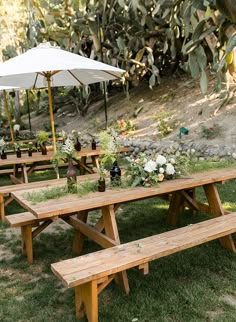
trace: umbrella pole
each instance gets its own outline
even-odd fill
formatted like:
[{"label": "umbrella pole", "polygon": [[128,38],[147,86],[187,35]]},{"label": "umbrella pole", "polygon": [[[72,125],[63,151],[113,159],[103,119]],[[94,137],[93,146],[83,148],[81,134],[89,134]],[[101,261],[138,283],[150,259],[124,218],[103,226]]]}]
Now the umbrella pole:
[{"label": "umbrella pole", "polygon": [[49,105],[50,117],[51,127],[53,143],[53,149],[55,153],[56,151],[56,140],[55,129],[54,120],[53,109],[52,100],[51,83],[51,75],[49,74],[50,75],[46,75],[48,87],[48,95]]},{"label": "umbrella pole", "polygon": [[107,130],[108,125],[108,121],[107,108],[107,95],[106,91],[107,91],[106,83],[104,81],[103,83],[104,97],[104,101],[105,117],[105,129]]},{"label": "umbrella pole", "polygon": [[[49,107],[50,115],[51,127],[53,142],[53,148],[55,154],[56,152],[56,142],[55,129],[54,122],[53,107],[52,100],[51,83],[51,76],[52,75],[48,74],[44,77],[46,77],[48,86],[48,93]],[[57,179],[59,179],[59,168],[57,167],[55,168]]]},{"label": "umbrella pole", "polygon": [[10,130],[10,132],[12,144],[14,144],[14,132],[12,126],[12,122],[8,106],[8,103],[6,95],[6,91],[5,90],[3,91],[4,95],[5,107],[6,111],[9,124]]},{"label": "umbrella pole", "polygon": [[28,115],[29,126],[30,132],[32,132],[31,123],[30,109],[29,102],[28,90],[26,90],[27,105]]}]

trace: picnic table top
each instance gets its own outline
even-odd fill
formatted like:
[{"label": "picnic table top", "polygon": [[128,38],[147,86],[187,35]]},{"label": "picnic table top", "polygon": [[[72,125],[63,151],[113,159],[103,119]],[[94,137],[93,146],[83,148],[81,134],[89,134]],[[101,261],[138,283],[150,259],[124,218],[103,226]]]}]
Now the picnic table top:
[{"label": "picnic table top", "polygon": [[236,169],[216,169],[218,170],[206,171],[193,174],[187,178],[181,178],[172,180],[168,180],[160,183],[159,186],[153,186],[148,188],[144,187],[140,187],[121,189],[115,189],[107,190],[104,192],[93,192],[81,197],[75,194],[71,194],[55,199],[50,199],[43,202],[39,202],[35,204],[28,200],[27,199],[27,193],[38,192],[43,188],[36,189],[24,190],[13,192],[12,195],[23,207],[33,213],[38,218],[49,218],[54,216],[65,215],[84,210],[88,210],[100,208],[106,206],[157,196],[175,192],[176,191],[185,190],[227,180],[236,178]]},{"label": "picnic table top", "polygon": [[[17,158],[15,154],[10,155],[7,155],[7,159],[0,159],[0,167],[3,166],[15,164],[22,164],[36,162],[49,161],[53,159],[54,153],[53,151],[48,151],[46,156],[41,154],[43,153],[39,152],[33,152],[32,157],[28,157],[28,153],[23,153],[21,154],[21,158]],[[92,150],[91,148],[84,148],[80,151],[76,152],[78,157],[83,157],[98,156],[104,154],[104,151],[99,147],[98,146],[96,150]],[[121,147],[120,150],[121,154],[123,152],[127,152],[130,150],[129,149],[125,147]]]}]

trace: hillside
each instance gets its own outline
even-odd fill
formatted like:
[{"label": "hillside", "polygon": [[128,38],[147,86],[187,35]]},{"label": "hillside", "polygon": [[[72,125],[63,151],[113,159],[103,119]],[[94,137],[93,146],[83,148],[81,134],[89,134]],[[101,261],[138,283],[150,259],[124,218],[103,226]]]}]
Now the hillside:
[{"label": "hillside", "polygon": [[[118,120],[131,120],[135,126],[135,130],[125,134],[126,136],[139,139],[152,140],[178,140],[178,136],[180,127],[186,127],[189,131],[188,135],[182,135],[182,139],[187,142],[194,141],[198,141],[204,143],[233,145],[236,138],[236,130],[235,126],[236,118],[236,100],[231,92],[232,96],[224,105],[226,92],[219,94],[214,94],[215,79],[210,80],[208,96],[204,97],[201,93],[198,81],[192,79],[184,75],[178,78],[172,77],[163,78],[160,85],[151,90],[146,86],[131,89],[129,99],[121,92],[109,98],[108,105],[108,121],[109,125],[113,124]],[[59,109],[55,116],[55,121],[58,125],[58,131],[62,130],[69,131],[74,129],[84,133],[94,134],[104,128],[105,118],[103,100],[90,106],[87,115],[84,117],[80,116],[74,107],[65,106]],[[42,129],[42,125],[49,116],[45,115],[40,115],[32,118],[32,126],[33,130]],[[215,129],[220,126],[221,130],[214,139],[207,139],[203,137],[202,126],[206,127],[208,132]],[[169,134],[163,137],[162,134],[167,126],[173,130]],[[160,120],[162,129],[160,132]]]}]

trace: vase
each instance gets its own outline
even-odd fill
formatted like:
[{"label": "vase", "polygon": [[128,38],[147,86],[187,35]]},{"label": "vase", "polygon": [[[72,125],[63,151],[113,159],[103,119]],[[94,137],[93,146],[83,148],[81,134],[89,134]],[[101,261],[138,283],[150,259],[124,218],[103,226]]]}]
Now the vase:
[{"label": "vase", "polygon": [[98,191],[100,192],[104,192],[106,190],[106,186],[105,181],[104,179],[99,179],[98,182]]},{"label": "vase", "polygon": [[92,150],[96,150],[96,141],[93,139],[91,143],[91,146]]},{"label": "vase", "polygon": [[80,151],[81,149],[81,144],[78,139],[77,137],[77,141],[74,146],[76,150],[76,151]]},{"label": "vase", "polygon": [[71,157],[68,161],[67,179],[67,183],[68,191],[69,193],[73,193],[77,192],[77,176],[76,171],[73,164]]},{"label": "vase", "polygon": [[113,165],[110,171],[110,175],[111,183],[113,184],[117,184],[118,186],[121,182],[121,170],[119,166],[118,165],[117,161],[116,160],[113,164]]},{"label": "vase", "polygon": [[21,158],[21,152],[20,148],[17,148],[16,154],[17,158]]},{"label": "vase", "polygon": [[7,159],[7,155],[4,150],[2,150],[1,157],[1,159]]},{"label": "vase", "polygon": [[41,148],[42,155],[47,155],[47,149],[45,143],[42,143]]},{"label": "vase", "polygon": [[28,150],[28,156],[31,157],[32,157],[32,149],[30,147]]}]

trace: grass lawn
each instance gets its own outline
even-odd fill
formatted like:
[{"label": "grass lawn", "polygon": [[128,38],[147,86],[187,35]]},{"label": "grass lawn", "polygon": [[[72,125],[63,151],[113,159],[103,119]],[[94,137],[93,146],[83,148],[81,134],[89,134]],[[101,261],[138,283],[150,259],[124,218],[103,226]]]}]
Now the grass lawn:
[{"label": "grass lawn", "polygon": [[[141,275],[137,270],[129,270],[128,274],[131,291],[128,297],[112,282],[99,296],[99,322],[106,322],[183,322],[200,321],[236,322],[236,255],[220,247],[218,240],[154,261],[150,263],[150,274],[146,276]],[[52,322],[75,321],[74,290],[65,288],[50,270],[50,264],[74,256],[71,251],[73,236],[73,229],[56,223],[56,229],[47,229],[34,240],[34,265],[28,266],[26,258],[21,255],[21,241],[18,229],[10,229],[7,224],[0,223],[0,321],[7,322],[19,321]],[[174,228],[166,224],[167,202],[153,198],[142,201],[122,205],[118,212],[117,218],[120,237],[122,243],[169,230]],[[231,211],[236,211],[236,180],[230,180],[223,185],[219,185],[220,196],[225,208]],[[205,214],[186,212],[180,215],[178,227],[204,220],[208,218]],[[52,171],[32,174],[32,180],[47,179],[56,175]],[[101,249],[89,240],[85,240],[84,253]],[[7,214],[23,211],[16,203],[12,202],[7,207]],[[1,178],[1,185],[9,184],[9,180]],[[198,189],[197,193],[204,202],[202,190]],[[90,217],[96,216],[98,212],[93,212]],[[234,239],[236,243],[236,233]]]}]

